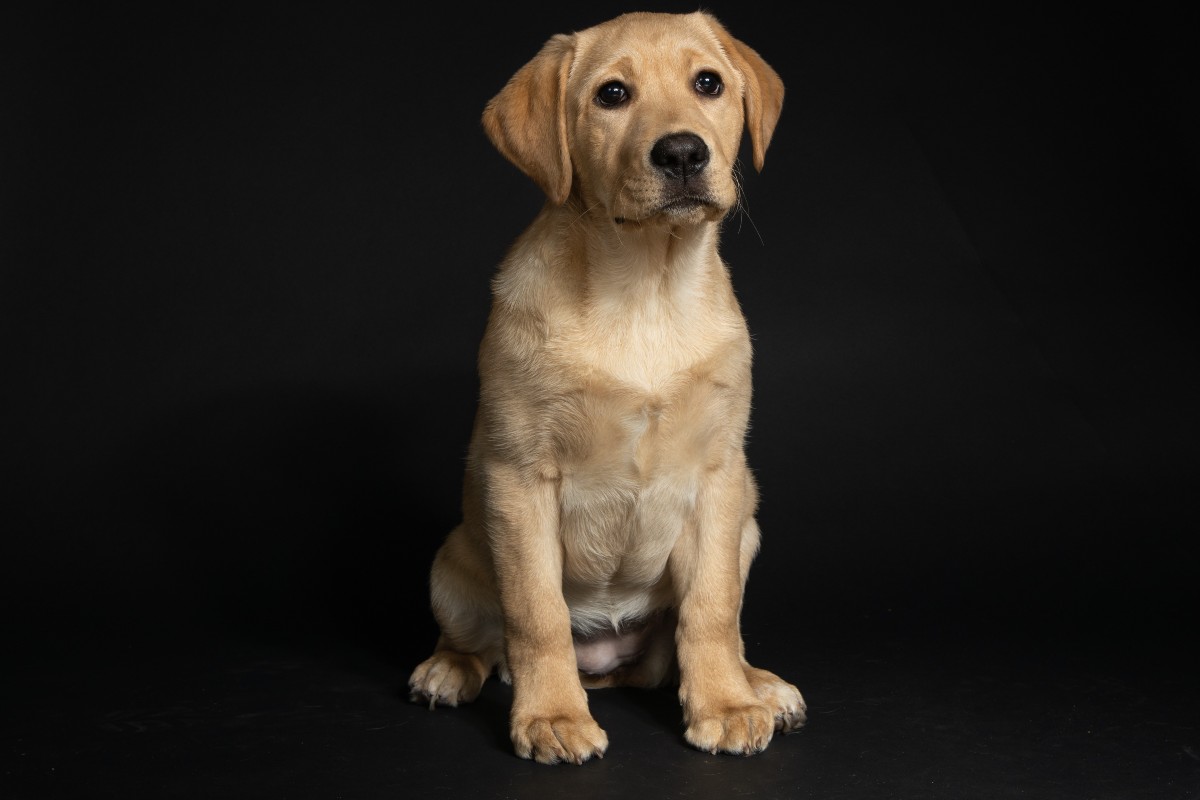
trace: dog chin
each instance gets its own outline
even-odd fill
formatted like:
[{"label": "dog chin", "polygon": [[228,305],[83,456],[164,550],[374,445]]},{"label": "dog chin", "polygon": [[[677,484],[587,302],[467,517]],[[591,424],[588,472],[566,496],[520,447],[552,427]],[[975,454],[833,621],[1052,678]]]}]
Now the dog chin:
[{"label": "dog chin", "polygon": [[727,213],[728,209],[707,198],[688,197],[671,200],[633,216],[614,216],[614,221],[619,225],[631,225],[660,224],[672,227],[691,225],[698,225],[705,222],[719,220]]}]

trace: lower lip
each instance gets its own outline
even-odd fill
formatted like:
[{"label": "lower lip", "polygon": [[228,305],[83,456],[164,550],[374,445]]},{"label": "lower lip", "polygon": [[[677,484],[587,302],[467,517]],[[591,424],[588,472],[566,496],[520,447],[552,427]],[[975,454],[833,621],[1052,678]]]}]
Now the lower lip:
[{"label": "lower lip", "polygon": [[688,210],[706,205],[706,203],[697,199],[680,199],[682,200],[673,201],[663,206],[661,211]]}]

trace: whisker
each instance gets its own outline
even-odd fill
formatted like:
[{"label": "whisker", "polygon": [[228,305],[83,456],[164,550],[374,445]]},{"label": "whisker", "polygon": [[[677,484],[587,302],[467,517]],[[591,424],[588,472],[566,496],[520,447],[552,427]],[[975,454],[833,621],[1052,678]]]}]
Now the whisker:
[{"label": "whisker", "polygon": [[590,212],[599,206],[601,202],[597,201],[592,205],[582,210],[570,223],[572,227]]},{"label": "whisker", "polygon": [[741,233],[741,219],[742,215],[749,222],[761,244],[765,245],[765,241],[757,227],[749,211],[748,201],[744,187],[741,164],[740,160],[735,160],[733,174],[736,190],[736,202],[735,207],[739,217],[738,233]]}]

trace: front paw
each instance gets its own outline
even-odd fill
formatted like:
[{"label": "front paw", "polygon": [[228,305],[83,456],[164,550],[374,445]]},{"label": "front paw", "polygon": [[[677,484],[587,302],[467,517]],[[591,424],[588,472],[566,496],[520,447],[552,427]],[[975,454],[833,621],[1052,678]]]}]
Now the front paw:
[{"label": "front paw", "polygon": [[594,756],[602,758],[608,746],[607,735],[587,712],[556,714],[551,713],[514,716],[511,727],[511,734],[516,754],[523,758],[532,759],[544,764],[565,763],[581,764]]},{"label": "front paw", "polygon": [[684,735],[687,742],[698,749],[714,754],[719,752],[748,755],[760,752],[767,747],[776,728],[774,710],[762,702],[725,702],[705,704],[701,706],[685,707],[686,730]]}]

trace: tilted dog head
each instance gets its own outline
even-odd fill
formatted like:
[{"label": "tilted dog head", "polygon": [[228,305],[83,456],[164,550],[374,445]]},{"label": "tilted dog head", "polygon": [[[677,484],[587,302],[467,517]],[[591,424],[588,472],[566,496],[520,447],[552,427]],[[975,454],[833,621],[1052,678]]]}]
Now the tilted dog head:
[{"label": "tilted dog head", "polygon": [[662,220],[674,226],[722,218],[737,202],[737,189],[733,172],[743,128],[749,131],[755,168],[760,170],[782,106],[784,89],[780,76],[752,49],[729,34],[715,18],[705,12],[666,14],[637,12],[625,15],[573,34],[553,36],[486,106],[482,125],[499,151],[534,180],[557,205],[576,192],[587,209],[603,208],[617,223]]}]

